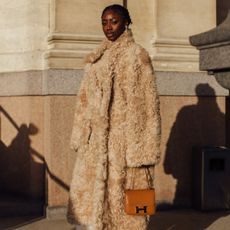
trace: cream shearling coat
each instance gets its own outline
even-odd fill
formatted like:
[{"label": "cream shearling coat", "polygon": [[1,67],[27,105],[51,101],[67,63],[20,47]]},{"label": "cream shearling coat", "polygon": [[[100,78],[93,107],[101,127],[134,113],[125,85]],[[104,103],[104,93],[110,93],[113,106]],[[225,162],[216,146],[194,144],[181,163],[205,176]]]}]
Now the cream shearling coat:
[{"label": "cream shearling coat", "polygon": [[[71,184],[68,211],[68,222],[94,226],[93,230],[126,230],[130,229],[135,230],[147,229],[147,218],[127,215],[124,212],[124,190],[132,185],[132,178],[134,178],[134,188],[148,188],[144,166],[149,166],[152,176],[155,164],[159,161],[160,153],[160,126],[159,103],[151,61],[146,51],[134,42],[131,31],[125,31],[116,41],[112,42],[106,39],[96,51],[87,57],[84,77],[78,95],[71,144],[77,155]],[[131,168],[136,168],[134,172]]]}]

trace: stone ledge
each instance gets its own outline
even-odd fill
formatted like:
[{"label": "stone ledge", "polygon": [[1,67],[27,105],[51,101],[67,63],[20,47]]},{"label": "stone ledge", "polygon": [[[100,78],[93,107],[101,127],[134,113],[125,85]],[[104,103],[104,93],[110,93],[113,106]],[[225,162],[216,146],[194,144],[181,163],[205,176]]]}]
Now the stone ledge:
[{"label": "stone ledge", "polygon": [[[0,96],[32,96],[36,95],[40,96],[47,95],[76,95],[77,91],[78,91],[83,74],[83,70],[72,70],[50,69],[48,70],[2,73],[0,73],[0,85],[2,86],[0,89]],[[216,96],[224,96],[228,95],[228,90],[224,89],[218,85],[214,77],[206,74],[205,72],[173,72],[155,71],[156,76],[159,94],[162,96],[197,96],[196,86],[200,84],[208,84],[214,91]],[[199,92],[198,96],[214,96],[209,92],[211,91],[203,89],[205,91]]]},{"label": "stone ledge", "polygon": [[93,50],[99,45],[103,38],[103,36],[97,35],[90,35],[72,34],[58,33],[54,33],[49,35],[47,39],[48,45],[48,50],[44,53],[45,63],[45,68],[74,69],[82,69],[84,65],[84,59],[85,55],[89,53]]},{"label": "stone ledge", "polygon": [[[228,94],[228,90],[222,88],[216,81],[214,76],[213,75],[209,75],[205,72],[190,73],[186,72],[156,72],[156,76],[158,89],[161,96],[215,96],[213,95],[220,96],[227,96]],[[202,91],[197,89],[198,86],[202,86]]]},{"label": "stone ledge", "polygon": [[83,73],[83,70],[55,70],[33,70],[29,71],[19,72],[0,73],[0,83],[1,87],[0,92],[0,96],[32,96],[39,95],[37,96],[44,95],[75,95],[79,87]]},{"label": "stone ledge", "polygon": [[201,49],[209,47],[211,45],[220,43],[225,42],[230,40],[230,32],[229,28],[230,20],[230,10],[225,20],[218,26],[210,30],[190,37],[190,43],[194,46],[198,47],[198,49]]},{"label": "stone ledge", "polygon": [[46,216],[48,220],[55,220],[66,219],[67,209],[67,207],[65,206],[58,206],[54,207],[47,207],[46,210]]},{"label": "stone ledge", "polygon": [[207,49],[204,49],[200,50],[200,69],[203,70],[209,70],[218,71],[221,69],[229,69],[229,64],[230,58],[229,60],[230,54],[230,44],[226,45],[227,44],[222,44],[222,46],[211,47]]}]

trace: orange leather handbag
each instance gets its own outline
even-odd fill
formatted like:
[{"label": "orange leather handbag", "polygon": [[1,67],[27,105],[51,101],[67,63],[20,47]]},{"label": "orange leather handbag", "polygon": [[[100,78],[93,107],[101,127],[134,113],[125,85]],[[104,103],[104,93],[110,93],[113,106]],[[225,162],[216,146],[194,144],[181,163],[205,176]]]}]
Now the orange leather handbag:
[{"label": "orange leather handbag", "polygon": [[[155,212],[155,191],[153,187],[152,189],[148,178],[150,175],[148,168],[145,168],[146,177],[148,184],[149,188],[147,189],[140,189],[134,190],[136,189],[129,189],[125,191],[125,210],[126,214],[133,215],[143,216],[146,215],[153,215]],[[133,184],[132,188],[134,187],[134,178],[133,181],[132,185]],[[134,177],[134,172],[133,175]]]}]

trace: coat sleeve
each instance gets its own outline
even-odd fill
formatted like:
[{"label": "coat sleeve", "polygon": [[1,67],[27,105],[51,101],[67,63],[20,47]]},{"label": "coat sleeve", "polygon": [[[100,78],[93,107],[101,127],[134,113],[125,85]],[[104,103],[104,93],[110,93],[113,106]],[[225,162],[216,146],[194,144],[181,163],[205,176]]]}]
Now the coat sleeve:
[{"label": "coat sleeve", "polygon": [[78,147],[85,148],[83,147],[88,145],[87,144],[89,137],[91,133],[91,125],[89,119],[87,119],[87,112],[89,104],[88,85],[89,78],[88,74],[84,74],[79,91],[77,95],[76,102],[76,106],[75,110],[74,119],[71,137],[70,143],[70,147],[76,151],[78,151]]},{"label": "coat sleeve", "polygon": [[128,109],[127,113],[128,117],[126,139],[127,141],[126,158],[127,167],[137,167],[154,165],[159,162],[160,156],[160,148],[161,126],[159,103],[159,99],[157,91],[156,82],[152,65],[148,53],[142,48],[138,49],[140,50],[135,51],[135,56],[136,58],[135,63],[132,63],[132,70],[130,67],[128,75],[132,76],[133,81],[132,90],[129,91],[127,101],[128,105]]}]

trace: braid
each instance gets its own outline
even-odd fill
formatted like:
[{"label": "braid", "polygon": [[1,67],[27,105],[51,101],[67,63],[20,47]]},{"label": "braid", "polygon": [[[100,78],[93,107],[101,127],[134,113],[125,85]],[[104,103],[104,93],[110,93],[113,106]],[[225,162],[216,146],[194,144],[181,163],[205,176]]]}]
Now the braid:
[{"label": "braid", "polygon": [[108,10],[109,10],[113,11],[117,13],[121,16],[127,21],[128,25],[132,23],[132,21],[130,17],[129,12],[126,8],[118,4],[112,4],[114,5],[110,5],[105,8],[102,13],[102,17],[104,13]]}]

